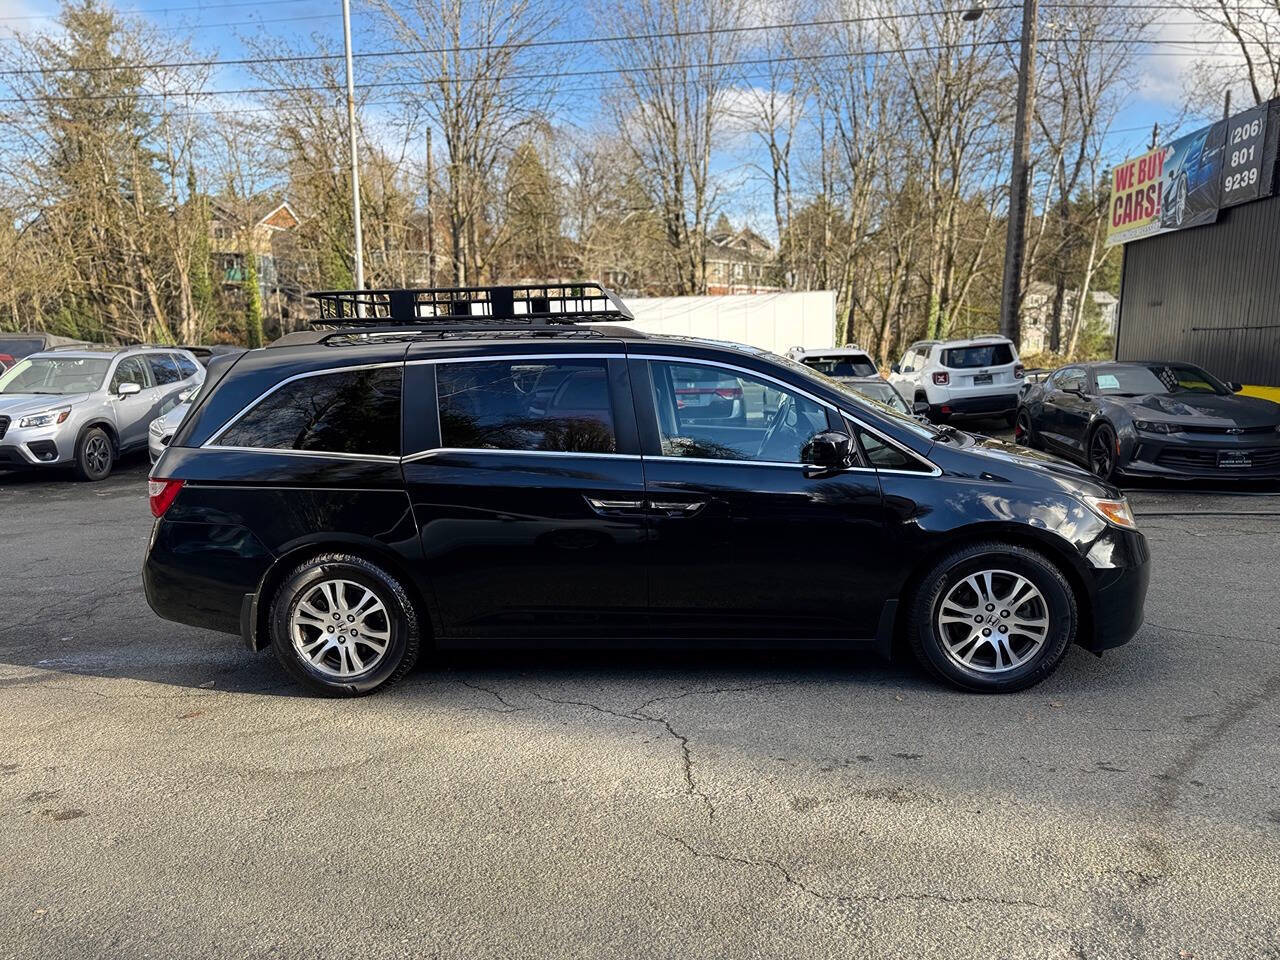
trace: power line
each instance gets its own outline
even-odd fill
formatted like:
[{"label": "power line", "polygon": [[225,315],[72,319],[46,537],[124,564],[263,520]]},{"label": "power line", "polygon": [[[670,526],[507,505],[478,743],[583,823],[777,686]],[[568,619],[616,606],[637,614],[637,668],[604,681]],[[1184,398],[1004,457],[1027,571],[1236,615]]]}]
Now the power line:
[{"label": "power line", "polygon": [[[950,10],[825,19],[769,24],[605,36],[523,41],[502,45],[504,49],[525,49],[567,47],[594,44],[636,43],[653,40],[845,25],[938,15],[961,14],[965,8]],[[447,53],[479,52],[495,49],[496,44],[474,44],[452,47],[407,48],[354,52],[352,58],[398,57]],[[171,69],[212,66],[245,66],[260,62],[260,58],[208,59],[147,64],[147,69]],[[136,65],[103,65],[86,67],[25,68],[0,70],[0,76],[60,72],[102,72],[139,69]],[[273,57],[272,61],[278,63],[296,63],[326,61],[340,59],[341,54],[302,54]],[[1012,9],[1014,4],[1004,4],[986,9]]]},{"label": "power line", "polygon": [[[843,25],[958,13],[962,10],[941,10],[935,11],[793,22],[707,29],[516,42],[507,46],[514,49],[528,49],[645,42],[651,40]],[[217,67],[249,66],[262,62],[260,57],[228,59],[211,58],[138,64],[115,64],[83,67],[15,68],[0,70],[0,76],[41,75],[52,73],[89,73]],[[352,58],[363,59],[483,51],[493,49],[494,44],[450,47],[398,48],[354,52]],[[1133,46],[1156,45],[1214,45],[1235,44],[1233,39],[1175,38],[1125,39],[1091,38],[1090,43]],[[986,44],[997,45],[1013,41],[971,41],[934,47],[881,51],[851,51],[839,54],[816,56],[869,56],[891,53],[957,48]],[[341,54],[298,54],[272,57],[272,63],[299,63],[322,62],[340,59]],[[1193,21],[1156,21],[1154,25],[1200,25]],[[1080,9],[1091,5],[1059,3],[1046,6]],[[774,58],[774,62],[816,58],[812,56]],[[261,89],[225,91],[229,94],[267,92]],[[1071,38],[1045,38],[1040,42],[1070,42]],[[1015,4],[1004,4],[990,9],[1012,9]],[[210,90],[210,94],[219,95],[225,92]]]}]

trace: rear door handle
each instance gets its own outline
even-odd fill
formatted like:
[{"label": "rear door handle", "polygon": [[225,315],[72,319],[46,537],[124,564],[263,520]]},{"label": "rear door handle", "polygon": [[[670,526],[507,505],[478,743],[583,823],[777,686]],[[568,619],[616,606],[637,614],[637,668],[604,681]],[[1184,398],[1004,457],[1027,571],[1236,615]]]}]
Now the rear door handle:
[{"label": "rear door handle", "polygon": [[595,498],[589,496],[585,498],[589,506],[598,513],[604,514],[635,513],[643,512],[647,506],[647,501],[643,500],[613,499]]}]

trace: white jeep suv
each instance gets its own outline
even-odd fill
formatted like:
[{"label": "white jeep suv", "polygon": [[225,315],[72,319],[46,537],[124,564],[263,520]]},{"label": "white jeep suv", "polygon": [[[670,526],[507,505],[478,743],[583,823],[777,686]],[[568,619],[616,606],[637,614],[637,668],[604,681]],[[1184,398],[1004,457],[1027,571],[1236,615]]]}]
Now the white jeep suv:
[{"label": "white jeep suv", "polygon": [[964,340],[920,341],[911,345],[898,363],[893,365],[889,380],[910,402],[928,402],[930,419],[938,421],[956,417],[1004,417],[1011,425],[1016,415],[1017,399],[1024,380],[1024,371],[1013,342],[1002,336],[990,335]]}]

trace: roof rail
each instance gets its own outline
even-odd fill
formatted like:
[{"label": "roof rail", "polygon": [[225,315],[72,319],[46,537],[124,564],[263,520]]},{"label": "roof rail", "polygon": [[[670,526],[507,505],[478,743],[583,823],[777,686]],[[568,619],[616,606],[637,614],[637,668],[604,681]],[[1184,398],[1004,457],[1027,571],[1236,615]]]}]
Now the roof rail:
[{"label": "roof rail", "polygon": [[319,302],[320,316],[312,325],[351,327],[418,326],[514,327],[518,328],[608,320],[634,320],[633,315],[613,293],[593,282],[508,286],[330,291],[318,291],[308,294]]}]

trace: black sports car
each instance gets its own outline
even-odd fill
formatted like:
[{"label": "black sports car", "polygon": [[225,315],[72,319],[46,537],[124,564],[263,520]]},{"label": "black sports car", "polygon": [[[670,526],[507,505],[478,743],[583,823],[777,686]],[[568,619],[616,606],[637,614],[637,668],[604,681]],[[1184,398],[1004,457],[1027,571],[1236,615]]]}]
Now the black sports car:
[{"label": "black sports car", "polygon": [[1238,478],[1280,477],[1280,405],[1261,398],[1236,395],[1236,384],[1225,384],[1194,364],[1157,362],[1105,362],[1062,367],[1040,383],[1029,386],[1020,398],[1015,430],[1017,441],[1080,461],[1105,480],[1121,474],[1178,478],[1231,477]]}]

